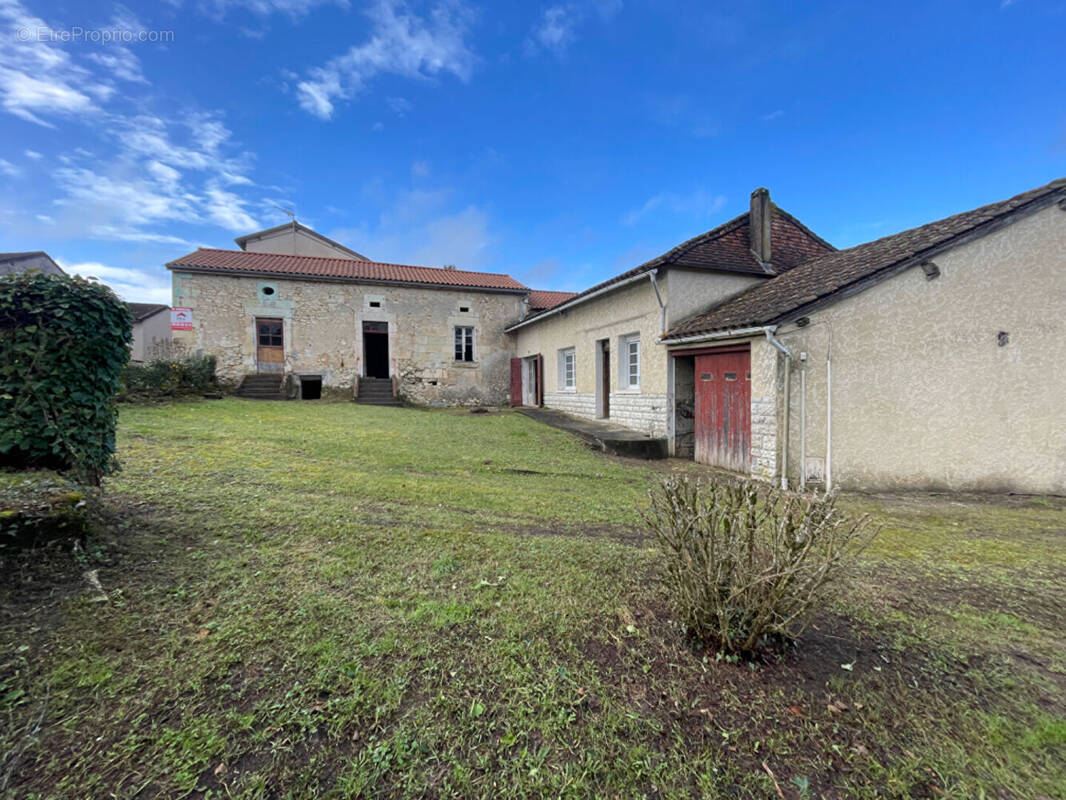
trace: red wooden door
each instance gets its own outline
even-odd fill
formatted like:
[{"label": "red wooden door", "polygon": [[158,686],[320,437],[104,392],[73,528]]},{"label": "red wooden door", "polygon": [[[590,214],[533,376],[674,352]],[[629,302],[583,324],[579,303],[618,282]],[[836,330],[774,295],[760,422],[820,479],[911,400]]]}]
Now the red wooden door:
[{"label": "red wooden door", "polygon": [[522,405],[523,398],[522,381],[522,372],[523,366],[521,358],[512,358],[510,361],[510,402],[511,406],[518,406]]},{"label": "red wooden door", "polygon": [[697,462],[721,467],[746,474],[750,471],[751,429],[750,350],[698,355],[695,359],[695,458]]}]

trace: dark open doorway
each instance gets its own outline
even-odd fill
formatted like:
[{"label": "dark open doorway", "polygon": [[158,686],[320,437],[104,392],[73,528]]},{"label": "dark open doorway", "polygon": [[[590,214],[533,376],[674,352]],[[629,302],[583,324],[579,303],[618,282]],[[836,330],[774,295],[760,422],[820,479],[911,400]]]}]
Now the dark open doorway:
[{"label": "dark open doorway", "polygon": [[365,377],[382,378],[389,378],[389,362],[388,323],[365,321],[363,327]]},{"label": "dark open doorway", "polygon": [[321,398],[322,378],[320,375],[300,375],[300,381],[301,399],[308,400],[316,400]]}]

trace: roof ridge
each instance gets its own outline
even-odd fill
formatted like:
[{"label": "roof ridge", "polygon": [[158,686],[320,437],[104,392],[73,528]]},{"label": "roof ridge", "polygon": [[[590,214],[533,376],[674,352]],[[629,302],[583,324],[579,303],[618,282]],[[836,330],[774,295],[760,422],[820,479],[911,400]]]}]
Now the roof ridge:
[{"label": "roof ridge", "polygon": [[1043,204],[1058,194],[1066,194],[1066,178],[1059,178],[1041,186],[989,203],[810,259],[785,272],[675,324],[663,337],[667,340],[685,335],[696,335],[754,324],[770,324],[816,302],[820,302],[875,276],[894,274],[893,270],[955,246],[960,240],[977,233],[984,236],[983,229],[1006,218],[1024,214],[1038,204]]},{"label": "roof ridge", "polygon": [[[315,256],[299,254],[272,253],[204,247],[199,247],[193,252],[209,251],[253,257],[272,256],[287,258],[306,259],[320,261],[328,261],[351,262],[417,269],[424,269],[445,272],[461,272],[471,274],[490,275],[508,277],[513,277],[506,273],[431,266],[380,261],[365,258],[361,259],[356,259],[327,256]],[[166,263],[167,265],[175,263],[177,259]],[[178,258],[185,258],[185,255]]]}]

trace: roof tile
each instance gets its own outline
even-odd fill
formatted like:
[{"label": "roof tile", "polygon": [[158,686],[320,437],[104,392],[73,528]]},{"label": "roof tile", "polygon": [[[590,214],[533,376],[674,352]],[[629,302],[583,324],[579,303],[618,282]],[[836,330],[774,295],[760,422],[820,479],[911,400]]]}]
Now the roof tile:
[{"label": "roof tile", "polygon": [[529,289],[508,275],[451,269],[393,264],[350,259],[236,251],[201,248],[166,264],[168,269],[188,268],[193,270],[235,274],[248,273],[284,276],[387,283],[410,283],[426,285],[521,292]]},{"label": "roof tile", "polygon": [[1057,193],[1066,194],[1066,178],[1001,201],[864,244],[811,259],[702,314],[681,323],[664,335],[664,340],[773,323],[788,313],[842,290],[862,279],[933,252],[959,237]]}]

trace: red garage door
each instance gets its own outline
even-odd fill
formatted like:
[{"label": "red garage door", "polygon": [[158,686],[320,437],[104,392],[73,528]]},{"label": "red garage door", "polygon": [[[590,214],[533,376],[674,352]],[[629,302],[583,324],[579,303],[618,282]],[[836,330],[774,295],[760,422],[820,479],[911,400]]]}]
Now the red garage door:
[{"label": "red garage door", "polygon": [[696,356],[694,405],[695,419],[695,458],[697,462],[721,467],[743,473],[750,472],[751,428],[750,397],[750,349],[745,348]]}]

